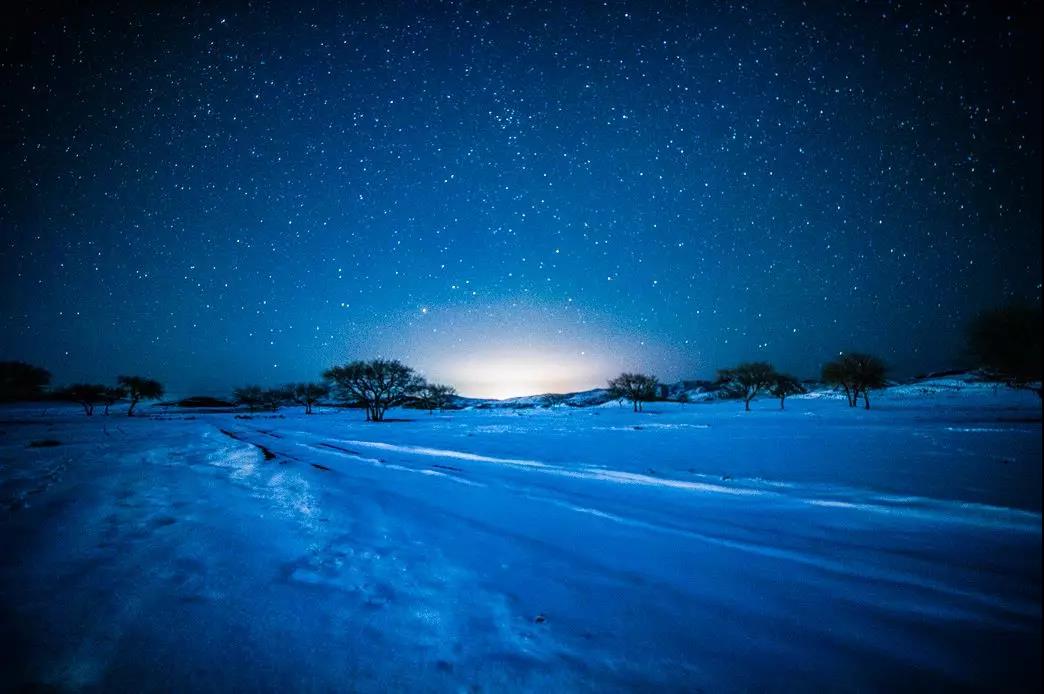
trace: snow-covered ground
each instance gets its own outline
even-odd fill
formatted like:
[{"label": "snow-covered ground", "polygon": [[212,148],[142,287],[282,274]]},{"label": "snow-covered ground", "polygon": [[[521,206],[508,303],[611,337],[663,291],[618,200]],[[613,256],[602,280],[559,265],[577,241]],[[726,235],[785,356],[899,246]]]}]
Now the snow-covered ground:
[{"label": "snow-covered ground", "polygon": [[[6,408],[0,412],[0,615],[6,686],[38,685],[99,690],[446,691],[571,690],[857,690],[962,687],[1038,689],[1041,682],[1041,406],[1033,393],[946,385],[891,388],[867,412],[821,394],[788,400],[784,413],[773,400],[758,400],[749,414],[736,402],[648,405],[644,415],[614,404],[590,408],[394,413],[410,420],[368,425],[358,412],[264,415],[79,416],[74,408]],[[45,438],[61,441],[53,447],[28,447]]]}]

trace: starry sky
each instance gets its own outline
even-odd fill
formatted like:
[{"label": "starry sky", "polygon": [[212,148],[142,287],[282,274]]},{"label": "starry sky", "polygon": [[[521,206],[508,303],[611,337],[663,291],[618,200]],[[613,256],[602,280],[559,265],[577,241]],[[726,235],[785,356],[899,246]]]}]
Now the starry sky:
[{"label": "starry sky", "polygon": [[1041,21],[1038,3],[498,2],[221,3],[25,8],[8,12],[0,46],[0,121],[3,151],[0,184],[0,358],[29,360],[53,371],[56,382],[112,380],[120,372],[154,376],[175,393],[221,393],[236,385],[313,379],[332,363],[378,355],[399,358],[468,395],[502,396],[597,386],[621,370],[643,369],[665,380],[702,377],[741,360],[763,359],[805,377],[843,348],[877,352],[899,376],[958,364],[964,322],[979,309],[1041,294]]}]

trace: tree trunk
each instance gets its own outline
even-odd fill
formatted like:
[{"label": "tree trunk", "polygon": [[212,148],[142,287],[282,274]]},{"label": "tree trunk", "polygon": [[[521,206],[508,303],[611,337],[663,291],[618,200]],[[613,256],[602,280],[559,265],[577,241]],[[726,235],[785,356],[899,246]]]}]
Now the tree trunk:
[{"label": "tree trunk", "polygon": [[870,401],[868,395],[868,391],[864,391],[863,396],[864,397],[865,409],[868,410],[870,409]]},{"label": "tree trunk", "polygon": [[745,399],[745,411],[750,411],[750,399]]},{"label": "tree trunk", "polygon": [[129,417],[133,416],[133,412],[138,401],[135,399],[131,399],[130,404],[128,411],[128,415]]},{"label": "tree trunk", "polygon": [[784,400],[785,402],[785,397],[781,397],[780,400],[780,409],[783,410],[785,409]]},{"label": "tree trunk", "polygon": [[634,399],[633,404],[633,410],[636,414],[639,410],[639,401]]}]

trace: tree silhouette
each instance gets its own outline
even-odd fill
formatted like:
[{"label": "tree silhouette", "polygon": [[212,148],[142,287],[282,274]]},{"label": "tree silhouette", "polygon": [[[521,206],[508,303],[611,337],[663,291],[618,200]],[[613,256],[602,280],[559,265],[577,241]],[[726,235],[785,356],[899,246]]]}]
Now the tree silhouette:
[{"label": "tree silhouette", "polygon": [[355,361],[344,365],[331,367],[323,374],[325,379],[332,382],[335,395],[346,403],[363,406],[366,410],[366,421],[382,422],[388,408],[401,405],[418,393],[424,384],[423,380],[409,367],[396,360],[376,359],[369,361]]},{"label": "tree silhouette", "polygon": [[654,400],[658,383],[657,378],[638,373],[623,373],[608,382],[608,387],[610,394],[613,398],[623,398],[633,403],[633,412],[639,412],[643,410],[643,403]]},{"label": "tree silhouette", "polygon": [[106,402],[109,396],[109,387],[99,384],[73,384],[56,391],[53,395],[56,399],[76,403],[82,406],[86,416],[93,416],[95,405]]},{"label": "tree silhouette", "polygon": [[1009,306],[983,312],[970,322],[967,329],[967,349],[979,367],[993,377],[1003,381],[1012,387],[1033,389],[1039,396],[1044,397],[1040,385],[1042,374],[1042,317],[1040,304],[1035,306],[1014,304]]},{"label": "tree silhouette", "polygon": [[437,409],[441,411],[452,402],[452,398],[456,395],[456,389],[448,385],[425,383],[418,391],[416,397],[417,404],[431,414]]},{"label": "tree silhouette", "polygon": [[845,353],[838,359],[824,365],[822,369],[822,380],[827,383],[844,389],[850,407],[855,407],[861,394],[864,400],[866,410],[870,409],[869,390],[884,387],[887,368],[883,361],[874,356],[860,353]]},{"label": "tree silhouette", "polygon": [[143,400],[153,400],[161,398],[165,392],[161,383],[155,380],[137,376],[130,376],[120,375],[117,380],[119,384],[124,390],[130,403],[127,413],[128,416],[133,416],[134,410],[138,403]]},{"label": "tree silhouette", "polygon": [[718,381],[725,387],[727,392],[734,393],[743,399],[746,411],[750,411],[750,401],[763,390],[767,390],[776,382],[778,375],[771,364],[764,362],[744,362],[733,368],[718,371]]},{"label": "tree silhouette", "polygon": [[45,369],[20,361],[1,361],[0,366],[0,402],[9,402],[39,399],[44,395],[44,388],[51,382],[51,373]]},{"label": "tree silhouette", "polygon": [[769,388],[769,392],[775,397],[779,399],[781,410],[785,408],[784,401],[790,395],[804,393],[805,389],[798,380],[797,378],[787,374],[776,374],[775,380]]},{"label": "tree silhouette", "polygon": [[246,405],[251,413],[255,412],[259,408],[264,406],[266,402],[266,395],[264,389],[256,385],[249,385],[233,390],[233,396],[237,404]]},{"label": "tree silhouette", "polygon": [[308,383],[302,383],[290,384],[284,387],[288,400],[305,407],[305,414],[309,415],[313,414],[313,406],[319,403],[321,399],[329,396],[330,392],[330,384],[310,382]]},{"label": "tree silhouette", "polygon": [[853,375],[848,372],[840,360],[824,363],[821,372],[821,377],[822,381],[829,385],[842,388],[844,390],[849,407],[855,407],[858,397],[858,392],[854,380]]},{"label": "tree silhouette", "polygon": [[266,410],[274,411],[278,410],[281,406],[296,402],[295,396],[293,392],[285,387],[279,387],[263,389],[261,395],[261,407]]},{"label": "tree silhouette", "polygon": [[126,392],[122,386],[106,386],[101,396],[101,401],[104,406],[103,414],[108,417],[110,407],[122,400],[126,397]]}]

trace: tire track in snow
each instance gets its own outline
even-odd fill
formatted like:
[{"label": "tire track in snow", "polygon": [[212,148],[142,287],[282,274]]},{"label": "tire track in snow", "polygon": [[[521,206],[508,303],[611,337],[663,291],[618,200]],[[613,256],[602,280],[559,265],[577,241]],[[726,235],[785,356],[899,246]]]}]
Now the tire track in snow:
[{"label": "tire track in snow", "polygon": [[[218,467],[231,469],[230,478],[249,489],[253,496],[273,503],[283,514],[295,520],[310,530],[315,530],[322,515],[317,498],[312,492],[309,482],[303,476],[281,464],[275,467],[269,467],[264,464],[283,456],[289,461],[300,462],[299,458],[274,451],[250,439],[246,432],[218,428],[218,432],[236,442],[219,448],[208,456],[208,462]],[[262,471],[272,471],[266,480],[262,478]],[[258,453],[264,459],[259,462]],[[317,473],[324,474],[320,468]]]},{"label": "tire track in snow", "polygon": [[[809,505],[863,512],[896,514],[913,519],[955,521],[976,525],[1001,526],[1040,532],[1040,514],[1022,510],[917,497],[877,496],[877,500],[893,505],[861,501],[809,498],[790,492],[802,491],[802,487],[776,485],[770,490],[655,477],[645,474],[586,467],[571,469],[531,460],[490,456],[462,451],[352,439],[334,439],[313,443],[298,441],[297,445],[393,470],[449,479],[467,484],[487,486],[431,467],[413,467],[363,455],[358,449],[368,448],[422,458],[439,458],[506,466],[528,472],[579,479],[675,490],[701,492],[736,497],[767,497]],[[808,552],[698,531],[674,525],[650,522],[595,508],[577,505],[568,499],[546,494],[537,495],[530,489],[498,479],[498,486],[523,497],[643,530],[671,534],[729,549],[799,564],[845,578],[862,577],[893,585],[923,590],[973,604],[992,613],[1033,620],[1039,616],[1038,605],[1019,600],[1003,600],[990,594],[961,588],[928,578],[871,564],[853,564]],[[835,494],[847,491],[850,497],[866,497],[856,491],[833,488]],[[297,436],[318,438],[308,432],[292,432]],[[989,516],[1008,516],[1008,522]],[[466,472],[461,467],[451,472]]]},{"label": "tire track in snow", "polygon": [[613,522],[645,530],[676,535],[727,548],[771,558],[793,562],[848,578],[856,577],[867,578],[895,585],[917,588],[972,602],[1000,613],[1031,620],[1039,619],[1039,606],[1035,603],[1018,600],[1004,601],[990,594],[957,588],[935,580],[921,578],[906,572],[888,570],[869,565],[858,566],[824,557],[780,547],[708,534],[675,526],[648,522],[592,508],[578,506],[555,498],[530,496],[531,499],[561,506]]},{"label": "tire track in snow", "polygon": [[[808,497],[809,486],[754,480],[742,480],[733,485],[669,478],[592,466],[580,466],[574,469],[531,460],[497,457],[461,451],[351,439],[336,441],[358,448],[369,448],[412,455],[521,467],[548,474],[580,479],[702,492],[741,497],[762,496],[788,500],[813,506],[841,508],[856,511],[937,522],[961,523],[981,527],[990,527],[1040,533],[1042,515],[1037,512],[970,502],[962,502],[928,497],[883,495],[870,491],[839,487],[826,488],[818,495]],[[367,459],[353,450],[360,459]]]}]

